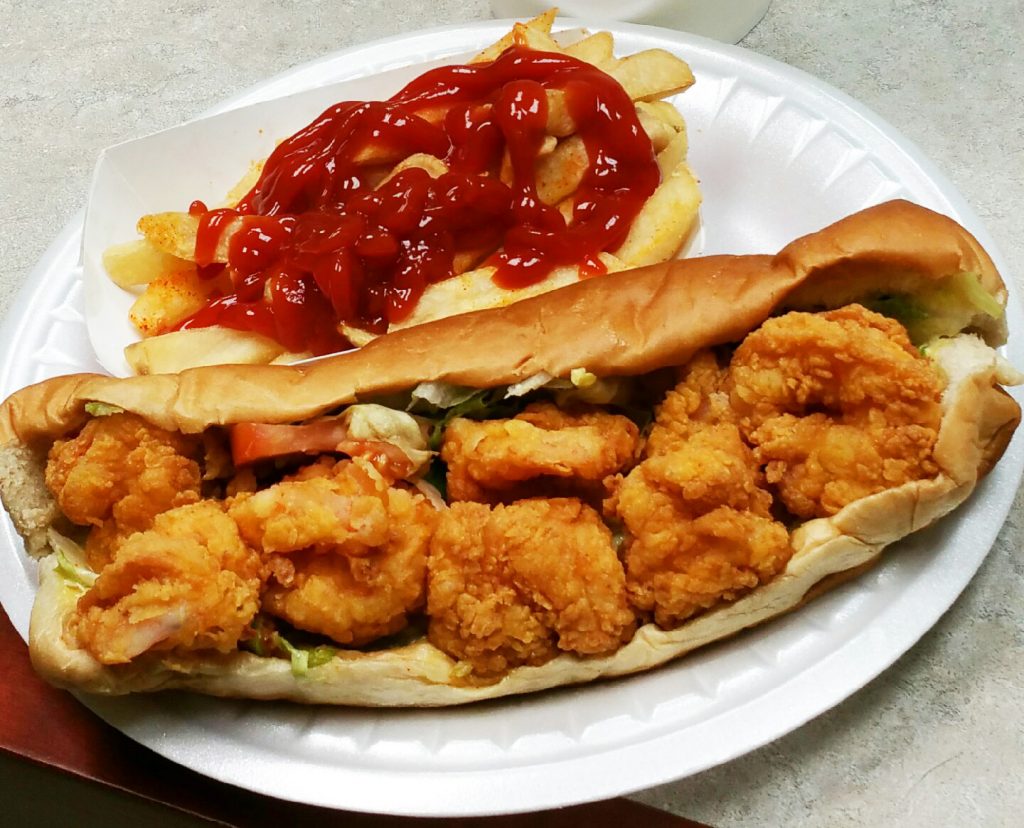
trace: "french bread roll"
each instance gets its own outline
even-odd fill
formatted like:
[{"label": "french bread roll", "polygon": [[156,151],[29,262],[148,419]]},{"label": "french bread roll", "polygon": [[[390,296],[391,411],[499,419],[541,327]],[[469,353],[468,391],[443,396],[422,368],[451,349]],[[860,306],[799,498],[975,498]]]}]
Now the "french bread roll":
[{"label": "french bread roll", "polygon": [[1019,405],[1001,389],[1023,378],[992,349],[1004,340],[1006,289],[990,258],[968,232],[949,219],[907,202],[891,202],[864,211],[788,245],[775,256],[720,256],[674,262],[591,280],[503,308],[453,317],[387,335],[358,351],[299,366],[217,366],[168,375],[113,379],[95,375],[61,377],[18,391],[0,406],[0,494],[31,555],[48,555],[47,530],[63,519],[42,481],[46,452],[51,442],[78,429],[87,420],[86,403],[100,402],[130,411],[163,428],[196,434],[209,426],[243,422],[286,423],[307,419],[363,398],[408,389],[427,379],[480,388],[509,385],[540,374],[564,378],[580,367],[600,377],[636,375],[683,364],[702,348],[736,342],[781,310],[834,308],[852,302],[924,302],[928,343],[921,343],[946,377],[941,426],[933,454],[940,473],[854,501],[833,516],[806,521],[791,534],[794,554],[782,574],[733,602],[704,613],[669,631],[648,623],[614,654],[590,659],[564,654],[539,667],[516,667],[495,683],[473,687],[460,680],[459,664],[424,640],[380,651],[346,651],[304,676],[293,675],[289,662],[238,651],[229,655],[151,653],[118,667],[104,666],[63,634],[79,595],[56,571],[52,555],[40,562],[41,580],[32,615],[29,647],[37,670],[52,683],[107,695],[178,687],[216,695],[369,706],[432,706],[457,704],[643,671],[794,609],[832,585],[874,563],[885,546],[937,520],[963,502],[1003,452],[1020,418]]}]

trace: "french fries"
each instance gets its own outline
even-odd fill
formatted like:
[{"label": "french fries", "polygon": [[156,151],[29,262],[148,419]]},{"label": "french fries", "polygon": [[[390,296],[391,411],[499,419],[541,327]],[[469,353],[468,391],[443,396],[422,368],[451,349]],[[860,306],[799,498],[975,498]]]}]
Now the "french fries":
[{"label": "french fries", "polygon": [[[596,67],[618,81],[634,103],[638,120],[654,150],[661,182],[634,217],[629,231],[619,248],[598,254],[606,272],[656,263],[675,256],[695,226],[701,199],[698,184],[686,162],[687,142],[684,120],[673,104],[662,99],[686,89],[695,80],[685,61],[658,48],[618,58],[611,33],[597,32],[562,46],[551,33],[555,9],[525,23],[517,23],[506,36],[474,57],[469,63],[492,62],[511,46],[563,54]],[[115,284],[131,291],[144,287],[129,316],[144,339],[125,350],[130,366],[138,373],[176,371],[196,365],[229,362],[264,362],[288,360],[289,350],[259,334],[216,328],[173,330],[216,296],[231,292],[229,276],[204,280],[196,269],[195,253],[200,217],[182,211],[144,215],[136,226],[143,239],[108,248],[103,263]],[[408,317],[391,325],[392,330],[449,315],[504,304],[569,284],[582,276],[578,267],[558,267],[541,282],[525,288],[505,289],[494,282],[496,268],[489,263],[496,249],[477,246],[453,251],[451,277],[429,284]],[[557,209],[571,226],[578,191],[593,163],[563,89],[548,87],[546,132],[535,159],[535,190],[540,201]],[[371,142],[354,154],[354,162],[374,188],[381,189],[401,173],[417,167],[436,180],[451,171],[443,158],[419,151],[406,156]],[[212,252],[212,263],[228,263],[233,238],[247,226],[244,216],[226,220]],[[259,179],[264,161],[254,162],[223,203],[231,208],[247,195]],[[338,332],[357,347],[371,340],[375,334],[346,319],[339,319]],[[512,162],[507,148],[495,175],[510,188],[514,178]],[[420,112],[424,120],[440,122],[448,112],[443,105]]]},{"label": "french fries", "polygon": [[103,265],[113,282],[120,287],[127,289],[148,284],[166,275],[192,264],[172,254],[160,250],[147,238],[111,246],[103,252]]},{"label": "french fries", "polygon": [[194,263],[175,260],[181,264],[151,282],[146,290],[134,303],[129,312],[130,321],[145,337],[162,333],[176,326],[200,310],[217,289],[230,289],[230,285],[224,285],[224,279],[211,280],[200,277]]},{"label": "french fries", "polygon": [[242,331],[216,326],[212,327],[182,330],[144,339],[127,347],[125,353],[128,363],[137,374],[175,373],[183,369],[182,365],[189,367],[218,364],[257,364],[273,362],[285,352],[284,347],[269,338],[249,331]]}]

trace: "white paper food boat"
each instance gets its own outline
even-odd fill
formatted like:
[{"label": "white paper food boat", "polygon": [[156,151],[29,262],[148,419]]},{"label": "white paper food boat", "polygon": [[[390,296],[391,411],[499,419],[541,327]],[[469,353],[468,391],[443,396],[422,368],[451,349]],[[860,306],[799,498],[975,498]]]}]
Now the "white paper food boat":
[{"label": "white paper food boat", "polygon": [[[339,82],[198,119],[142,138],[104,149],[95,169],[86,212],[82,249],[86,320],[90,340],[99,363],[114,376],[129,376],[133,373],[124,357],[124,348],[141,337],[127,316],[138,294],[118,287],[109,279],[101,259],[109,246],[139,238],[135,225],[144,214],[168,211],[185,211],[196,198],[212,206],[219,204],[254,162],[266,158],[280,141],[302,128],[332,104],[347,100],[383,100],[426,71],[438,66],[469,60],[474,52],[415,64],[363,77]],[[586,34],[583,29],[572,29],[557,33],[556,39],[566,45]],[[685,248],[684,255],[694,255],[702,248],[698,229]]]}]

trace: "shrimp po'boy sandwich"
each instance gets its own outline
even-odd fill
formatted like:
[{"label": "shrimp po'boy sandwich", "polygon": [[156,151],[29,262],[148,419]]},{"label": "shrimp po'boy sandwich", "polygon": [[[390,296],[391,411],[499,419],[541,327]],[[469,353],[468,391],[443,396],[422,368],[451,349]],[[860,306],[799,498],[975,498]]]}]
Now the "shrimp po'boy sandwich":
[{"label": "shrimp po'boy sandwich", "polygon": [[674,262],[590,280],[503,308],[456,316],[382,337],[360,350],[300,366],[221,366],[119,380],[91,375],[63,376],[19,391],[0,407],[0,490],[28,552],[41,560],[29,644],[36,669],[55,684],[103,694],[181,688],[218,695],[377,706],[454,704],[642,671],[789,611],[875,562],[885,547],[954,510],[1001,455],[1019,419],[1019,405],[1001,389],[1021,378],[993,349],[1004,341],[1006,290],[991,261],[971,235],[949,219],[903,201],[866,210],[789,245],[775,256],[720,256]]}]

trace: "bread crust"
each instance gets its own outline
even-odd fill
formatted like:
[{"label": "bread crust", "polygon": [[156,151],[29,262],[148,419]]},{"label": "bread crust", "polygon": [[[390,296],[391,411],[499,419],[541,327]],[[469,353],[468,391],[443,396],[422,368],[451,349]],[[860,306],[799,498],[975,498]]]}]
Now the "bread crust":
[{"label": "bread crust", "polygon": [[[795,291],[832,278],[829,262],[893,260],[925,284],[964,270],[981,274],[982,284],[1005,303],[1005,290],[991,262],[968,232],[943,217],[903,201],[869,209],[788,246],[776,256],[717,257],[667,264],[587,282],[505,308],[449,318],[381,338],[360,351],[304,366],[235,366],[196,369],[177,376],[151,376],[117,380],[91,375],[60,378],[16,392],[0,409],[0,492],[31,552],[42,548],[47,518],[40,446],[77,428],[86,419],[85,402],[100,401],[132,411],[165,428],[196,432],[209,425],[244,421],[285,422],[307,418],[368,395],[406,389],[426,378],[479,387],[513,383],[542,371],[560,377],[579,366],[604,376],[642,373],[687,362],[700,348],[738,340],[791,300]],[[1020,408],[999,386],[1021,380],[979,336],[963,334],[932,349],[947,378],[942,423],[934,454],[941,473],[854,502],[832,517],[809,521],[792,533],[794,555],[781,575],[740,599],[703,614],[670,631],[647,624],[619,651],[602,659],[562,655],[540,667],[517,667],[495,684],[475,688],[460,682],[457,663],[424,640],[380,652],[345,652],[300,678],[293,675],[288,662],[245,653],[142,656],[127,666],[105,667],[65,638],[63,630],[80,594],[56,572],[52,557],[40,561],[41,582],[32,613],[29,648],[37,671],[55,684],[107,695],[179,687],[215,695],[368,706],[432,706],[457,704],[642,671],[792,610],[852,572],[871,566],[885,546],[933,522],[960,504],[1001,454],[1020,417]],[[899,253],[880,257],[872,232]],[[888,239],[892,227],[903,228],[897,238]]]},{"label": "bread crust", "polygon": [[[867,209],[787,245],[777,255],[717,256],[669,262],[589,280],[500,308],[449,317],[380,337],[359,350],[296,366],[250,365],[208,366],[173,375],[149,375],[120,380],[91,374],[52,379],[16,392],[0,408],[0,446],[14,440],[28,444],[76,430],[86,418],[84,403],[96,401],[117,405],[167,429],[195,433],[211,425],[245,421],[289,422],[307,419],[363,397],[409,389],[425,378],[481,388],[514,383],[542,372],[565,378],[573,368],[583,367],[600,376],[635,375],[685,363],[701,348],[737,341],[780,308],[797,306],[800,292],[812,292],[853,263],[873,268],[882,278],[897,273],[904,282],[929,284],[960,272],[973,272],[1003,307],[1007,295],[998,271],[970,233],[947,217],[905,201],[892,201]],[[991,345],[1002,344],[1006,332],[1000,319],[985,335]]]}]

